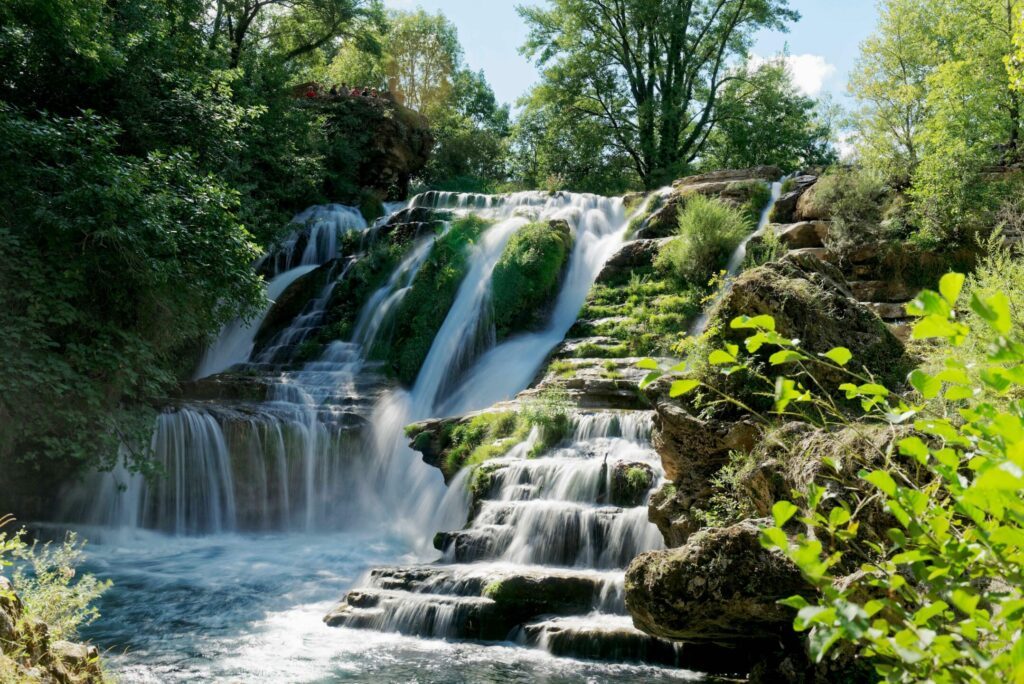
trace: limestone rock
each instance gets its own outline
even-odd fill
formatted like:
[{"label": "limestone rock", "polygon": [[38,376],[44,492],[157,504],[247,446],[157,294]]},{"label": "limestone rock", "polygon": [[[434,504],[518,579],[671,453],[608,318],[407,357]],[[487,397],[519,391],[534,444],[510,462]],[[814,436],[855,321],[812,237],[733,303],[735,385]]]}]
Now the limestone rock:
[{"label": "limestone rock", "polygon": [[618,281],[635,269],[652,266],[657,255],[664,244],[672,238],[656,238],[654,239],[638,239],[625,243],[605,264],[597,279],[598,283],[613,281]]},{"label": "limestone rock", "polygon": [[774,206],[770,216],[770,220],[777,223],[790,223],[796,220],[795,215],[798,202],[805,191],[817,181],[817,176],[806,174],[792,177],[791,184],[794,188],[779,197]]},{"label": "limestone rock", "polygon": [[828,208],[823,206],[816,198],[818,187],[816,183],[809,188],[798,198],[795,210],[793,214],[793,219],[798,221],[817,220],[827,220],[831,218]]},{"label": "limestone rock", "polygon": [[776,636],[790,627],[794,611],[777,603],[781,599],[797,594],[811,594],[811,590],[796,567],[781,555],[764,549],[759,542],[759,524],[755,521],[744,521],[730,527],[709,529],[693,535],[682,548],[642,553],[630,565],[626,575],[626,604],[636,626],[647,633],[660,637],[695,642],[720,641],[728,642]]},{"label": "limestone rock", "polygon": [[802,221],[795,224],[775,226],[774,230],[781,241],[790,249],[811,248],[818,248],[823,247],[828,234],[828,223],[821,221]]},{"label": "limestone rock", "polygon": [[[748,335],[749,331],[730,329],[729,323],[738,316],[770,315],[774,318],[777,333],[787,338],[799,340],[801,349],[811,354],[824,353],[835,347],[847,347],[854,356],[848,367],[856,371],[869,371],[890,387],[899,387],[912,364],[900,342],[877,316],[854,297],[842,274],[836,267],[808,255],[788,254],[781,259],[748,271],[737,278],[731,290],[711,313],[709,330],[713,331],[709,341],[714,349],[728,342],[739,343]],[[751,388],[752,381],[743,371],[725,377],[712,371],[705,380],[716,385],[727,395],[751,401],[754,408],[770,407],[770,401],[756,395],[762,388]],[[755,356],[755,362],[771,377],[790,370],[786,367],[772,367],[766,360],[777,349],[766,345]],[[822,368],[817,369],[817,379],[831,390],[847,380],[846,374]]]}]

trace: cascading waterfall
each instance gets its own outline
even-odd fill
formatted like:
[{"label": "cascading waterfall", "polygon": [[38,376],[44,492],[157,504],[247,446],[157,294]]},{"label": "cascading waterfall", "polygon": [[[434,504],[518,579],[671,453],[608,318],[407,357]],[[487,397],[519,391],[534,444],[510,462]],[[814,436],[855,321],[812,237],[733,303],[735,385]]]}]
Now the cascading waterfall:
[{"label": "cascading waterfall", "polygon": [[[302,623],[296,658],[303,661],[309,648],[333,654],[338,650],[337,632],[320,632],[322,614],[370,563],[393,562],[412,550],[417,562],[437,530],[442,561],[432,564],[366,572],[333,624],[414,635],[509,640],[563,655],[679,664],[677,648],[632,629],[624,607],[623,569],[638,552],[663,547],[658,530],[648,522],[646,500],[662,477],[660,461],[650,445],[651,413],[640,411],[580,411],[573,416],[574,434],[542,458],[529,458],[539,432],[487,464],[489,481],[485,491],[470,494],[470,471],[461,471],[446,488],[440,473],[407,446],[403,427],[417,420],[483,409],[525,390],[552,349],[564,339],[604,263],[621,246],[632,218],[646,210],[652,199],[628,215],[622,200],[581,194],[529,192],[500,196],[430,192],[412,199],[408,206],[477,215],[493,221],[471,248],[467,272],[411,389],[395,388],[368,357],[372,347],[389,337],[392,317],[432,251],[432,237],[416,241],[384,283],[364,301],[350,340],[330,342],[318,359],[298,366],[288,352],[322,324],[325,305],[352,262],[338,258],[345,231],[364,231],[364,245],[377,237],[355,209],[338,205],[310,209],[294,219],[301,227],[257,266],[268,280],[268,299],[275,300],[300,278],[333,261],[325,284],[290,323],[254,355],[255,337],[268,312],[227,326],[203,358],[196,379],[235,369],[232,378],[250,382],[260,401],[186,401],[160,414],[153,436],[153,453],[164,474],[153,484],[120,465],[66,494],[68,517],[103,526],[167,532],[187,538],[155,537],[146,553],[168,553],[153,578],[129,568],[127,584],[151,582],[155,592],[199,592],[227,612],[228,594],[241,605],[258,605],[251,597],[277,590],[279,609],[238,614],[240,622],[267,630],[263,650],[273,651]],[[510,238],[528,222],[566,220],[575,240],[557,295],[542,330],[514,335],[497,344],[490,308],[490,277]],[[575,614],[521,624],[510,631],[487,593],[498,582],[553,581],[583,592]],[[275,583],[230,588],[195,569],[224,555],[261,577],[273,566],[302,568],[275,576]],[[179,670],[171,662],[155,679],[202,679],[209,670]],[[191,578],[185,587],[168,588],[163,572],[168,566]],[[624,481],[643,480],[639,498],[616,499]],[[274,532],[259,538],[265,552],[230,531]],[[599,670],[595,676],[605,681],[630,681],[635,675]],[[607,644],[613,632],[615,648],[593,653],[586,644]],[[216,672],[237,679],[237,665],[226,662]],[[196,649],[189,641],[167,650],[173,654]],[[367,535],[327,542],[320,535]],[[373,642],[376,636],[362,635],[345,643]],[[185,625],[194,617],[184,609],[176,620]],[[264,673],[276,671],[274,662],[263,662]],[[262,632],[246,641],[263,644]],[[389,205],[390,214],[407,205]],[[512,656],[520,668],[524,655]],[[297,679],[291,671],[278,679]]]}]

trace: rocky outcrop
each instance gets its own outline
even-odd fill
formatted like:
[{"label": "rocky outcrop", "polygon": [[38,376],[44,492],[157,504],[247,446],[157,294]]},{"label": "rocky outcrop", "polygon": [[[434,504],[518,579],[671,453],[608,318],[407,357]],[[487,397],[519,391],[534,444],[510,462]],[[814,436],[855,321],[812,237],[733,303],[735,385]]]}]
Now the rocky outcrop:
[{"label": "rocky outcrop", "polygon": [[104,681],[97,649],[92,646],[52,638],[47,624],[27,616],[20,600],[8,579],[0,575],[0,680],[23,683],[98,684]]},{"label": "rocky outcrop", "polygon": [[[325,134],[329,140],[337,140],[338,150],[327,158],[328,167],[353,184],[373,192],[382,198],[389,196],[399,198],[407,197],[411,177],[424,168],[429,158],[434,142],[429,123],[422,115],[395,102],[381,98],[363,98],[347,97],[329,101],[299,102],[298,106],[312,108],[324,117]],[[343,197],[348,189],[327,187],[325,194],[331,197]],[[354,164],[352,149],[359,151]],[[333,136],[335,130],[344,135]]]},{"label": "rocky outcrop", "polygon": [[[786,338],[799,340],[802,350],[812,354],[824,353],[835,347],[847,347],[854,356],[848,368],[870,374],[892,387],[900,386],[912,364],[902,344],[876,315],[854,297],[842,274],[835,266],[806,255],[789,254],[779,260],[748,271],[737,278],[732,288],[711,314],[711,348],[717,348],[728,342],[741,342],[751,331],[730,329],[729,324],[735,317],[766,315],[773,317],[777,332]],[[768,408],[771,403],[754,395],[761,389],[744,372],[726,376],[710,371],[706,381],[717,383],[726,394],[751,401],[750,406]],[[849,377],[845,374],[822,367],[817,369],[817,379],[833,391]],[[770,367],[766,358],[777,349],[764,346],[755,356],[755,361],[769,377],[790,371],[787,367]]]},{"label": "rocky outcrop", "polygon": [[777,223],[790,223],[796,220],[795,217],[798,203],[800,198],[817,180],[818,176],[807,174],[802,174],[792,177],[787,184],[788,189],[778,198],[770,216],[771,221]]},{"label": "rocky outcrop", "polygon": [[636,233],[638,238],[662,238],[674,235],[677,229],[679,211],[685,207],[687,197],[696,194],[717,198],[728,204],[738,207],[746,204],[763,192],[764,185],[778,180],[782,175],[782,171],[776,167],[768,166],[761,166],[747,169],[718,171],[686,177],[675,181],[670,190]]},{"label": "rocky outcrop", "polygon": [[638,269],[653,266],[655,258],[665,243],[669,242],[672,238],[661,238],[659,239],[638,239],[627,242],[606,262],[596,281],[598,283],[613,283],[621,281],[624,277],[628,279],[629,274]]},{"label": "rocky outcrop", "polygon": [[793,616],[792,609],[779,605],[778,600],[797,594],[812,594],[811,590],[796,567],[781,555],[764,549],[759,542],[759,524],[755,521],[744,521],[730,527],[710,529],[692,536],[682,548],[644,553],[631,562],[626,575],[626,603],[636,626],[651,635],[693,642],[725,642],[777,637],[790,626]]}]

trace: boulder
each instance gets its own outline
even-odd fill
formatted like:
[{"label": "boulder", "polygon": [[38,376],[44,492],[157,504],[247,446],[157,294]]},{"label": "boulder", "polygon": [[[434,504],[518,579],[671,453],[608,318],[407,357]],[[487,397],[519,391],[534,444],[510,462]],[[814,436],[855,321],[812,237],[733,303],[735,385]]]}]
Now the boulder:
[{"label": "boulder", "polygon": [[820,220],[827,220],[831,218],[829,208],[821,205],[821,202],[816,199],[817,191],[820,185],[814,184],[801,194],[797,200],[795,209],[793,213],[792,219],[797,221]]},{"label": "boulder", "polygon": [[828,234],[828,223],[820,221],[804,221],[793,224],[773,226],[773,230],[781,241],[790,249],[813,248],[823,247]]},{"label": "boulder", "polygon": [[626,278],[633,270],[652,266],[662,246],[672,238],[656,238],[654,239],[638,239],[627,242],[607,261],[597,278],[597,283],[618,282]]},{"label": "boulder", "polygon": [[789,185],[793,188],[780,196],[777,200],[770,215],[770,221],[777,223],[791,223],[796,220],[794,216],[799,198],[803,195],[805,191],[817,181],[817,176],[806,174],[790,178]]},{"label": "boulder", "polygon": [[645,632],[659,637],[692,642],[732,642],[777,636],[789,630],[793,617],[792,609],[778,604],[779,600],[797,594],[812,596],[813,592],[793,563],[780,554],[764,549],[759,542],[759,528],[769,522],[748,520],[725,528],[713,528],[693,535],[683,547],[662,551],[647,552],[634,559],[626,573],[626,604],[636,626]]},{"label": "boulder", "polygon": [[[731,329],[729,324],[735,317],[766,315],[773,317],[777,332],[784,337],[799,340],[801,349],[811,354],[824,353],[835,347],[847,347],[854,357],[847,367],[852,371],[868,372],[891,388],[900,387],[913,364],[901,343],[875,314],[854,297],[841,272],[834,266],[809,255],[787,254],[782,258],[746,272],[736,279],[731,289],[710,314],[709,345],[713,349],[728,343],[740,343],[751,331]],[[725,376],[710,367],[705,373],[705,381],[729,396],[742,399],[757,410],[771,408],[771,399],[762,396],[764,388],[745,371]],[[767,359],[778,348],[767,344],[756,353],[753,362],[769,377],[792,372],[789,366],[771,366]],[[839,395],[837,386],[850,378],[845,372],[819,367],[815,369],[817,379],[827,389]]]},{"label": "boulder", "polygon": [[642,505],[656,480],[655,474],[650,465],[639,462],[616,462],[613,467],[611,474],[608,499],[610,504],[621,507],[633,507]]}]

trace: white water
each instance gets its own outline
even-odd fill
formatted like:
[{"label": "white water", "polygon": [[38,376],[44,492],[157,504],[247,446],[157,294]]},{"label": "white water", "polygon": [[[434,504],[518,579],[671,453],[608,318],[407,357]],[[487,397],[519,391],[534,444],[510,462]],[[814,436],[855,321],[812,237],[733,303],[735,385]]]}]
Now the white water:
[{"label": "white water", "polygon": [[260,327],[278,297],[297,280],[338,255],[341,237],[345,232],[367,229],[367,223],[357,208],[334,204],[312,207],[297,215],[292,222],[298,226],[275,250],[264,256],[259,265],[268,264],[267,305],[259,314],[249,319],[239,319],[227,325],[212,345],[206,350],[193,378],[199,379],[222,372],[249,359]]},{"label": "white water", "polygon": [[[420,639],[325,628],[319,619],[368,564],[437,558],[427,547],[434,531],[462,528],[469,508],[465,472],[446,489],[439,473],[406,446],[403,426],[420,418],[482,408],[525,389],[550,350],[564,338],[605,260],[620,246],[629,222],[620,201],[588,195],[523,193],[505,197],[442,195],[429,201],[496,220],[474,248],[466,276],[412,390],[381,390],[365,351],[386,332],[387,320],[429,254],[431,240],[419,244],[362,310],[352,342],[334,342],[319,360],[276,377],[265,402],[255,407],[191,406],[162,414],[153,440],[168,478],[155,488],[121,469],[78,493],[79,519],[106,525],[85,534],[94,541],[94,567],[120,584],[104,607],[109,616],[88,634],[104,644],[132,650],[116,660],[133,681],[190,681],[215,678],[236,681],[490,681],[516,671],[528,681],[627,681],[691,675],[657,669],[560,661],[515,649],[464,645],[424,646]],[[646,445],[650,422],[606,413],[579,416],[573,440],[549,459],[525,460],[531,440],[507,454],[494,497],[465,532],[482,539],[482,558],[523,568],[551,562],[584,573],[595,567],[614,569],[609,587],[621,587],[621,567],[637,552],[662,545],[656,529],[646,521],[646,506],[621,509],[600,502],[610,473],[606,465],[619,461],[644,462],[661,474],[656,456]],[[495,346],[489,311],[490,275],[510,237],[530,220],[566,219],[576,239],[562,286],[544,330],[512,337]],[[301,246],[299,239],[285,247],[280,265],[336,257],[336,223]],[[217,350],[219,371],[248,359],[256,330],[225,330],[232,351]],[[403,615],[381,625],[392,630],[429,618],[444,635],[457,616],[451,611],[439,623],[435,608],[399,608]],[[291,282],[317,266],[311,263],[278,274]],[[603,609],[621,611],[621,591],[611,589]],[[235,534],[233,530],[292,531],[254,537]],[[459,664],[438,669],[437,648]],[[187,536],[169,537],[142,528],[161,530]],[[362,437],[348,427],[366,424]],[[559,538],[572,529],[571,545]]]}]

